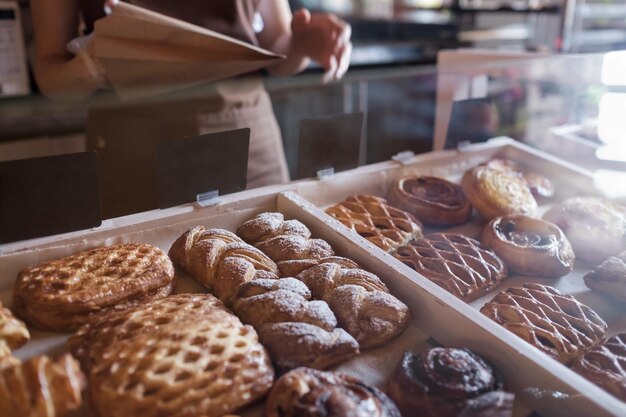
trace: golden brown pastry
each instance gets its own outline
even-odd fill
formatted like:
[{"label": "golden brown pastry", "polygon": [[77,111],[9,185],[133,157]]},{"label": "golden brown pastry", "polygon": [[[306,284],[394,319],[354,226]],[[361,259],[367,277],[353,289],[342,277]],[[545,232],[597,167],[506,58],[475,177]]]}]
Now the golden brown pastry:
[{"label": "golden brown pastry", "polygon": [[76,361],[70,355],[66,355],[53,362],[46,356],[37,357],[16,365],[0,370],[0,416],[13,417],[62,417],[74,410],[79,408],[82,403],[81,392],[85,385],[84,377]]},{"label": "golden brown pastry", "polygon": [[[265,395],[272,385],[274,373],[267,353],[257,340],[257,335],[251,326],[244,325],[233,315],[216,303],[216,309],[205,308],[201,302],[196,314],[192,314],[183,319],[161,324],[149,332],[139,332],[135,336],[114,342],[107,346],[96,360],[89,375],[89,397],[94,410],[99,417],[134,416],[156,417],[201,416],[216,417],[231,413],[257,401]],[[195,301],[167,311],[163,319],[176,314],[179,309],[194,310]]]},{"label": "golden brown pastry", "polygon": [[465,223],[470,220],[472,208],[469,202],[460,186],[444,179],[430,176],[410,176],[399,179],[392,184],[388,192],[388,199],[391,204],[414,215],[420,221],[427,225],[439,227],[459,225]]},{"label": "golden brown pastry", "polygon": [[12,355],[11,350],[9,346],[5,340],[0,340],[0,373],[4,369],[19,364],[19,360]]},{"label": "golden brown pastry", "polygon": [[243,322],[253,325],[259,333],[260,340],[268,350],[274,363],[279,370],[284,371],[303,366],[323,369],[344,361],[359,353],[359,346],[356,340],[342,329],[337,328],[337,319],[325,301],[311,300],[311,293],[304,283],[294,278],[285,278],[277,280],[257,279],[249,282],[241,287],[233,304],[233,309]]},{"label": "golden brown pastry", "polygon": [[467,171],[462,178],[461,185],[464,193],[472,205],[487,221],[500,216],[515,214],[533,215],[537,208],[537,203],[524,179],[513,173],[485,163]]},{"label": "golden brown pastry", "polygon": [[576,360],[572,365],[572,369],[578,373],[604,389],[626,403],[626,334],[618,334],[607,339],[604,343],[585,353]]},{"label": "golden brown pastry", "polygon": [[562,229],[572,246],[577,258],[594,266],[611,256],[626,250],[626,207],[608,200],[591,197],[574,197],[554,206],[544,215],[543,219],[552,222]]},{"label": "golden brown pastry", "polygon": [[462,300],[468,302],[480,297],[496,287],[507,275],[507,268],[503,261],[494,253],[479,242],[459,234],[449,233],[436,233],[415,241],[405,247],[399,248],[394,256],[405,264],[446,290]]},{"label": "golden brown pastry", "polygon": [[232,315],[217,298],[208,294],[177,294],[166,298],[149,302],[135,308],[111,313],[98,322],[87,324],[78,329],[76,333],[69,338],[67,342],[68,347],[74,357],[80,361],[82,369],[89,372],[95,362],[102,356],[103,352],[108,346],[145,333],[150,333],[165,325],[177,326],[181,323],[208,315],[214,318],[218,317],[216,310],[221,310],[225,313],[221,317],[226,320]]},{"label": "golden brown pastry", "polygon": [[405,352],[395,369],[388,384],[388,393],[404,416],[445,417],[455,417],[468,405],[468,401],[488,392],[501,389],[502,385],[501,379],[491,367],[480,357],[467,349],[447,348],[430,348],[418,354]]},{"label": "golden brown pastry", "polygon": [[341,263],[332,262],[320,264],[299,274],[297,278],[304,282],[311,291],[314,298],[322,299],[328,303],[335,314],[340,325],[359,342],[362,349],[367,349],[380,346],[403,332],[409,326],[411,317],[408,307],[389,293],[387,288],[377,276],[361,269],[350,268],[351,260]]},{"label": "golden brown pastry", "polygon": [[489,161],[485,164],[491,168],[506,171],[521,178],[525,181],[533,195],[536,197],[545,199],[553,197],[555,192],[555,186],[550,180],[550,179],[539,173],[534,171],[522,168],[517,162],[507,159],[501,159],[497,158]]},{"label": "golden brown pastry", "polygon": [[174,268],[168,257],[161,249],[145,244],[128,243],[106,247],[101,247],[52,261],[45,262],[20,272],[14,287],[13,300],[13,310],[31,326],[41,329],[62,332],[66,332],[74,330],[83,324],[99,320],[106,312],[129,308],[151,300],[163,298],[172,293],[174,286]]},{"label": "golden brown pastry", "polygon": [[561,230],[556,225],[544,220],[535,219],[521,215],[510,215],[493,219],[482,231],[481,242],[489,247],[506,263],[510,270],[524,275],[554,277],[559,277],[567,274],[573,270],[575,257],[571,245]]},{"label": "golden brown pastry", "polygon": [[298,368],[282,376],[273,387],[266,402],[266,417],[400,417],[398,410],[391,400],[381,391],[363,383],[355,378],[342,374],[318,371],[306,368]]},{"label": "golden brown pastry", "polygon": [[4,307],[0,301],[0,342],[6,342],[7,347],[11,349],[16,349],[24,345],[30,339],[30,335],[24,323],[14,317],[10,310]]},{"label": "golden brown pastry", "polygon": [[202,226],[196,226],[187,231],[175,241],[169,252],[171,259],[183,268],[196,280],[212,292],[222,301],[229,303],[241,285],[259,276],[268,277],[277,277],[278,270],[276,264],[259,250],[245,243],[233,233],[222,229],[206,229]]},{"label": "golden brown pastry", "polygon": [[610,257],[603,262],[596,268],[584,276],[584,282],[590,288],[620,301],[626,301],[626,252],[621,253]]},{"label": "golden brown pastry", "polygon": [[501,292],[491,301],[485,304],[481,309],[482,313],[540,350],[563,363],[568,364],[586,351],[592,348],[605,337],[607,330],[607,323],[589,307],[577,301],[574,297],[562,293],[550,286],[538,284],[527,284],[523,286],[510,288],[506,291]]},{"label": "golden brown pastry", "polygon": [[491,391],[467,402],[467,404],[463,411],[458,417],[513,417],[514,394],[502,391]]},{"label": "golden brown pastry", "polygon": [[348,198],[344,201],[326,209],[326,213],[334,217],[346,226],[387,252],[393,252],[399,247],[423,235],[421,223],[410,214],[399,209],[392,207],[382,198],[370,195],[356,195]]}]

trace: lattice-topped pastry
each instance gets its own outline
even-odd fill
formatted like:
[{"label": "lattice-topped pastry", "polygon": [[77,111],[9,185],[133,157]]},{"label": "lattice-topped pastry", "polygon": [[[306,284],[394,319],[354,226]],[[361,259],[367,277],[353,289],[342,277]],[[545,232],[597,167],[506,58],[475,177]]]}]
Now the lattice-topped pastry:
[{"label": "lattice-topped pastry", "polygon": [[218,316],[225,320],[235,319],[219,300],[209,294],[178,294],[159,300],[151,301],[140,307],[112,313],[96,323],[84,325],[72,336],[68,340],[68,347],[72,353],[80,362],[83,369],[87,372],[100,357],[105,349],[114,343],[134,337],[140,334],[152,332],[165,325],[171,325],[210,314],[214,318],[218,317],[216,310],[224,310],[224,315]]},{"label": "lattice-topped pastry", "polygon": [[22,346],[30,339],[30,335],[24,323],[14,317],[10,310],[4,307],[0,301],[0,342],[5,342],[8,348],[12,349],[16,349]]},{"label": "lattice-topped pastry", "polygon": [[85,379],[76,361],[70,355],[66,355],[53,362],[46,356],[37,357],[22,363],[0,370],[0,416],[7,417],[62,417],[79,408],[82,403],[82,397],[81,392],[85,385]]},{"label": "lattice-topped pastry", "polygon": [[499,284],[507,275],[506,265],[491,251],[477,241],[459,234],[449,233],[436,233],[412,242],[408,245],[398,249],[394,256],[401,261],[441,287],[464,301],[471,301],[485,294]]},{"label": "lattice-topped pastry", "polygon": [[46,262],[24,270],[19,273],[14,289],[13,298],[13,310],[29,324],[37,328],[63,332],[74,330],[82,324],[97,321],[108,311],[128,308],[151,300],[165,297],[171,293],[174,287],[174,267],[165,253],[159,248],[145,244],[128,243],[84,251],[64,258]]},{"label": "lattice-topped pastry", "polygon": [[370,195],[356,195],[347,198],[344,202],[336,204],[326,209],[326,213],[334,217],[347,227],[364,237],[375,245],[388,252],[393,252],[399,247],[414,239],[422,237],[422,227],[420,222],[412,215],[404,211],[388,205],[386,199]]},{"label": "lattice-topped pastry", "polygon": [[278,270],[275,263],[259,250],[247,244],[234,234],[222,229],[206,229],[202,226],[197,226],[190,229],[175,241],[170,250],[169,254],[173,261],[185,269],[193,278],[211,291],[222,301],[229,303],[241,285],[259,276],[268,277],[277,277]]},{"label": "lattice-topped pastry", "polygon": [[572,368],[575,371],[617,397],[621,400],[626,402],[626,334],[618,334],[607,339],[604,343],[585,353],[581,356],[573,363]]},{"label": "lattice-topped pastry", "polygon": [[402,416],[394,404],[383,392],[352,377],[336,373],[318,371],[306,368],[298,368],[284,375],[277,381],[268,397],[266,404],[266,417],[396,417]]},{"label": "lattice-topped pastry", "polygon": [[527,284],[523,286],[510,288],[506,291],[500,292],[494,299],[483,306],[481,312],[493,320],[542,351],[563,363],[568,364],[587,350],[592,348],[605,337],[607,330],[607,325],[597,313],[571,296],[560,292],[554,288],[546,285],[536,284]]},{"label": "lattice-topped pastry", "polygon": [[236,317],[229,315],[221,307],[203,314],[190,317],[186,320],[163,325],[150,332],[139,334],[134,337],[114,343],[104,350],[92,369],[89,378],[89,393],[93,408],[99,417],[115,417],[140,416],[149,417],[166,416],[170,417],[199,416],[217,417],[234,412],[258,400],[266,394],[273,382],[273,371],[266,350],[258,343],[256,333],[250,326],[242,325]]}]

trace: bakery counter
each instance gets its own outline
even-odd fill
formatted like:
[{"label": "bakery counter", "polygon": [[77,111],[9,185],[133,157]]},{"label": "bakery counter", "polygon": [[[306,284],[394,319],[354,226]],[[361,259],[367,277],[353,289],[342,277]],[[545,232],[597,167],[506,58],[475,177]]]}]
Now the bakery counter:
[{"label": "bakery counter", "polygon": [[[594,325],[609,336],[625,330],[622,309],[586,287],[582,278],[590,268],[578,261],[574,270],[561,278],[533,278],[511,272],[505,280],[504,262],[485,267],[497,276],[490,280],[485,292],[471,297],[446,291],[427,268],[417,272],[398,257],[401,247],[424,241],[419,235],[433,232],[458,233],[451,243],[471,242],[474,254],[480,245],[476,240],[486,223],[476,214],[462,225],[444,228],[422,227],[421,222],[405,217],[413,227],[403,229],[402,242],[395,244],[395,256],[381,249],[375,231],[356,233],[323,211],[353,195],[385,196],[395,180],[411,175],[428,175],[459,182],[462,175],[480,164],[496,159],[508,159],[549,178],[557,191],[552,201],[540,204],[540,213],[560,201],[593,191],[593,181],[586,171],[510,140],[500,139],[458,150],[435,152],[410,158],[366,166],[321,180],[306,180],[224,196],[216,207],[200,207],[193,204],[110,220],[98,229],[4,245],[0,259],[4,272],[0,286],[0,301],[9,304],[19,272],[36,264],[67,256],[75,256],[82,251],[128,243],[150,245],[168,252],[176,265],[176,293],[206,293],[206,289],[225,301],[245,321],[254,325],[279,372],[294,366],[293,352],[312,354],[296,360],[312,366],[319,357],[331,361],[333,369],[388,392],[402,409],[406,398],[393,387],[392,379],[398,377],[413,381],[419,377],[394,369],[403,355],[408,366],[439,366],[458,356],[470,368],[492,365],[503,378],[503,384],[488,378],[479,392],[503,389],[516,394],[514,415],[525,416],[533,409],[545,415],[617,416],[625,413],[626,405],[545,353],[550,350],[534,347],[479,312],[499,292],[524,284],[547,284],[562,292],[557,305],[568,311],[567,305],[579,306],[565,313],[575,317],[582,309],[593,308],[582,322],[568,322],[573,328]],[[316,349],[291,349],[288,335],[277,338],[285,343],[274,343],[263,323],[263,312],[246,311],[244,301],[276,290],[272,281],[287,285],[291,280],[267,281],[267,273],[296,277],[295,288],[305,284],[315,300],[328,304],[340,323],[333,331],[346,331],[361,345],[361,353],[354,357],[354,344],[346,342],[338,353],[331,355],[322,342]],[[32,329],[33,340],[15,352],[21,360],[41,354],[57,354],[66,350],[67,334]],[[220,254],[230,242],[235,244],[232,254],[216,256],[224,261],[220,274],[233,279],[217,286],[205,269],[202,253],[210,253],[213,243]],[[429,356],[420,355],[434,343],[451,348],[467,348],[487,362],[456,351],[429,350]],[[363,323],[353,319],[376,316],[381,330],[369,333]],[[236,259],[251,263],[255,279],[242,278]],[[388,212],[386,219],[377,219],[376,226],[399,220]],[[498,258],[486,248],[481,248],[483,261]],[[180,324],[180,338],[188,338],[197,328],[186,330]],[[261,415],[262,406],[245,411],[244,416]],[[233,281],[246,288],[233,293]],[[397,236],[386,232],[381,235],[392,242]],[[384,336],[374,343],[366,334]],[[408,401],[411,407],[422,407],[422,402]],[[453,278],[461,274],[448,264]],[[19,283],[20,291],[27,295],[30,290]],[[433,248],[442,248],[443,242],[433,242]],[[456,246],[456,256],[464,252]],[[75,336],[69,346],[77,346]],[[602,330],[602,319],[609,325]],[[377,308],[367,310],[368,303]]]}]

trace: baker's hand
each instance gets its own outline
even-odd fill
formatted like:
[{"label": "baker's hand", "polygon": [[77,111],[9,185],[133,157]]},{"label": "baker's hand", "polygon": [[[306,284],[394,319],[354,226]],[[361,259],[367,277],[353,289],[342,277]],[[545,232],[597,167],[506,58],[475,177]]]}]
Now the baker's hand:
[{"label": "baker's hand", "polygon": [[292,33],[292,47],[293,51],[317,62],[325,68],[324,83],[340,79],[346,72],[349,66],[352,47],[350,40],[351,34],[351,28],[349,24],[332,14],[311,14],[306,8],[294,12],[291,25]]}]

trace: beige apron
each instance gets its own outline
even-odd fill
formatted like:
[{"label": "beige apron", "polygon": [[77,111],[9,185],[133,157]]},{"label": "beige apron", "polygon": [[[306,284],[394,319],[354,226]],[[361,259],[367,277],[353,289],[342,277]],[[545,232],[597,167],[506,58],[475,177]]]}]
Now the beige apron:
[{"label": "beige apron", "polygon": [[217,84],[218,97],[119,106],[112,108],[93,109],[89,113],[87,131],[87,148],[98,151],[102,216],[108,218],[154,209],[159,207],[158,195],[157,156],[158,144],[163,141],[208,133],[247,127],[251,129],[248,168],[248,188],[287,182],[289,176],[279,128],[273,112],[270,99],[259,78],[231,80]]}]

